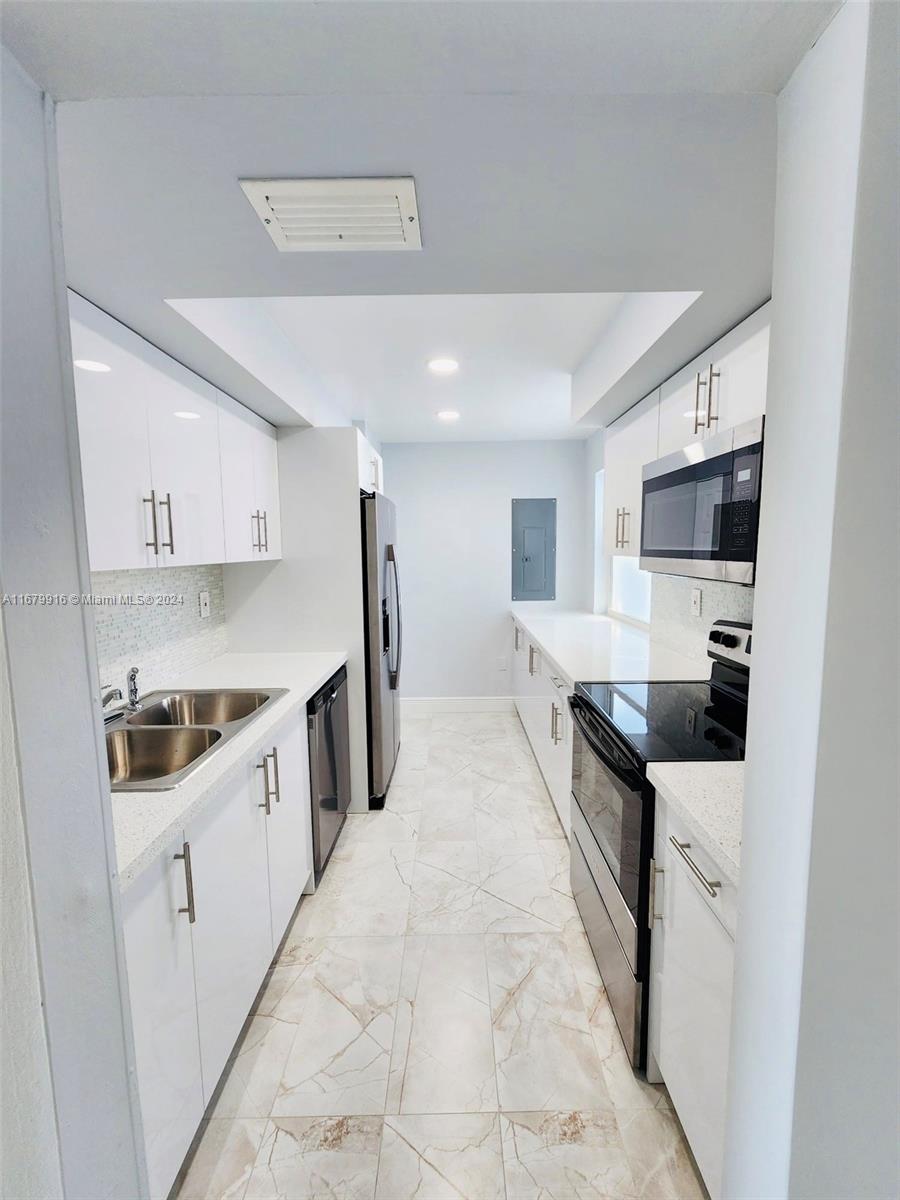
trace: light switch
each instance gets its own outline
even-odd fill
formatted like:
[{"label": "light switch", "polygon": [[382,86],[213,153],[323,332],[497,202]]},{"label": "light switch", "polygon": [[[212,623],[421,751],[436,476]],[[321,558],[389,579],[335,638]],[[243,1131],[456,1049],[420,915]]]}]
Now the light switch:
[{"label": "light switch", "polygon": [[204,590],[199,593],[199,614],[201,619],[206,619],[210,617],[210,597],[209,592]]},{"label": "light switch", "polygon": [[698,617],[701,615],[702,605],[702,589],[698,587],[694,587],[691,593],[691,614]]}]

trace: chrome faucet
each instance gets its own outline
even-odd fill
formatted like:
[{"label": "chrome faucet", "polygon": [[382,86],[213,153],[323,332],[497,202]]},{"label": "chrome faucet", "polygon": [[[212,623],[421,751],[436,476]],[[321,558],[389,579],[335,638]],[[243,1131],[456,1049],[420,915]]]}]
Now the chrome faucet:
[{"label": "chrome faucet", "polygon": [[105,709],[108,704],[114,700],[123,701],[123,694],[120,688],[109,687],[109,685],[101,685],[101,708]]},{"label": "chrome faucet", "polygon": [[128,698],[127,706],[130,712],[137,712],[143,707],[140,701],[137,683],[138,667],[134,666],[129,669],[127,676],[128,692]]}]

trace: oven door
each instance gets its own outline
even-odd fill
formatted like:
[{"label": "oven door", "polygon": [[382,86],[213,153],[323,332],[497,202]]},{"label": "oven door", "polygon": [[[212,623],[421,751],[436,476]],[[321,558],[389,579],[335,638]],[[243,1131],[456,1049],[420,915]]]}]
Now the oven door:
[{"label": "oven door", "polygon": [[642,569],[750,584],[754,579],[761,467],[761,441],[747,443],[747,437],[761,438],[761,423],[751,422],[748,426],[728,431],[643,467],[640,565]]},{"label": "oven door", "polygon": [[642,893],[642,848],[646,840],[645,823],[653,815],[644,798],[645,782],[642,764],[577,695],[569,699],[573,718],[573,828],[624,953],[633,972],[639,972],[639,915]]}]

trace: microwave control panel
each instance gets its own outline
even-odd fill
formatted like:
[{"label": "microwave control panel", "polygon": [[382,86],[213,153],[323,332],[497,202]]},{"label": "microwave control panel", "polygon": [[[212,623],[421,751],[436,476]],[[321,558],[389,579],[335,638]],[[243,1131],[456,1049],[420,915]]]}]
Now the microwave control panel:
[{"label": "microwave control panel", "polygon": [[759,494],[759,470],[760,456],[758,448],[735,454],[732,478],[731,513],[731,544],[733,548],[746,547],[752,544],[755,539],[755,529],[758,517],[757,506]]}]

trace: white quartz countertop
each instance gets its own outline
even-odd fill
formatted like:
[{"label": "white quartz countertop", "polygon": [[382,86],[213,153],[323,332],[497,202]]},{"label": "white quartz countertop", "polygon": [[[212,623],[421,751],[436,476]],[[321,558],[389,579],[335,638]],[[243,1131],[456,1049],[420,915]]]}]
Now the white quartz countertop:
[{"label": "white quartz countertop", "polygon": [[175,788],[163,791],[111,792],[112,811],[120,889],[125,890],[152,861],[179,835],[185,824],[198,815],[232,777],[242,761],[260,745],[280,721],[303,704],[346,662],[347,654],[338,651],[318,653],[228,653],[172,679],[171,690],[218,688],[287,688],[287,692],[202,764],[194,774]]},{"label": "white quartz countertop", "polygon": [[744,762],[659,762],[648,764],[647,777],[664,801],[689,829],[699,844],[713,860],[726,879],[736,886],[739,885],[744,775]]},{"label": "white quartz countertop", "polygon": [[710,678],[711,660],[690,658],[652,640],[649,633],[624,621],[584,612],[563,612],[533,615],[513,609],[513,619],[553,662],[569,683],[593,681],[616,682],[636,681],[701,680]]}]

